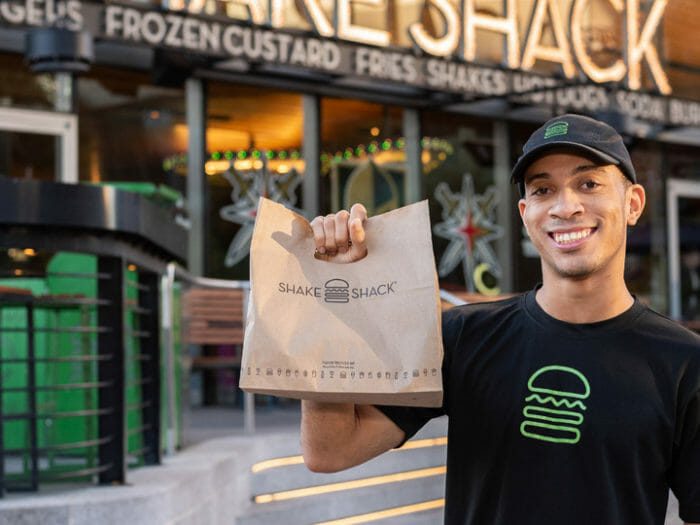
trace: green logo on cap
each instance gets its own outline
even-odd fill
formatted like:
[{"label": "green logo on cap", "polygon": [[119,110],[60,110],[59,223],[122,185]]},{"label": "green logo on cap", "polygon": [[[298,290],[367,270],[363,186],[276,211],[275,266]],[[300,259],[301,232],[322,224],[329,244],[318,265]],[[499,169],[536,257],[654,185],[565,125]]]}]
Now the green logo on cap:
[{"label": "green logo on cap", "polygon": [[568,133],[568,122],[563,122],[559,121],[561,122],[556,122],[547,127],[545,131],[544,140],[555,136],[564,135]]}]

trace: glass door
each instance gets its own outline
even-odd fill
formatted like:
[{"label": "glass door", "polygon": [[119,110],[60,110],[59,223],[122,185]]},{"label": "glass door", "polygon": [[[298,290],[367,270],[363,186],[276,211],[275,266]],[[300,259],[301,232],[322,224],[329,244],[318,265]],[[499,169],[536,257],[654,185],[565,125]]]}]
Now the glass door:
[{"label": "glass door", "polygon": [[75,115],[44,111],[29,110],[13,108],[0,108],[0,176],[27,179],[54,180],[62,182],[74,183],[78,181],[78,121]]},{"label": "glass door", "polygon": [[688,180],[670,179],[667,183],[667,213],[670,311],[671,317],[700,327],[700,182]]}]

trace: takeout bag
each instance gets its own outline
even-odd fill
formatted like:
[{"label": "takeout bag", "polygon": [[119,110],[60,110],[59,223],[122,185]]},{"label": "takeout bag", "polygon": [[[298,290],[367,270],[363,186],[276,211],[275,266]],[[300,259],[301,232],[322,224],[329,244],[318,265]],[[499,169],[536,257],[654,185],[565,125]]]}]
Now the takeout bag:
[{"label": "takeout bag", "polygon": [[346,264],[317,260],[311,227],[305,218],[268,199],[261,199],[251,246],[251,292],[245,330],[240,386],[244,391],[285,397],[356,403],[422,406],[440,406],[442,402],[442,349],[438,283],[435,269],[427,200],[367,219],[365,225],[368,255],[360,261]]}]

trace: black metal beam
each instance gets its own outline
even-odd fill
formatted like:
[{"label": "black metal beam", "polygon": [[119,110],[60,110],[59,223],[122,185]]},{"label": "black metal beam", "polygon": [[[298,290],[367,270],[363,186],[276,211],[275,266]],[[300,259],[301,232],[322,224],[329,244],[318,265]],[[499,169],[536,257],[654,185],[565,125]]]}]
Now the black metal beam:
[{"label": "black metal beam", "polygon": [[147,334],[139,339],[140,343],[140,353],[148,357],[141,361],[141,377],[151,381],[144,381],[141,386],[142,420],[146,427],[143,433],[143,442],[145,447],[144,458],[144,463],[148,465],[159,464],[161,459],[160,449],[161,428],[160,421],[160,348],[159,325],[159,295],[158,291],[159,277],[156,273],[139,270],[138,277],[139,286],[138,301],[139,308],[145,311],[139,314],[139,330]]},{"label": "black metal beam", "polygon": [[29,445],[31,450],[30,483],[30,490],[34,491],[38,490],[39,478],[39,463],[37,433],[36,374],[34,356],[35,358],[34,331],[33,308],[32,300],[30,298],[26,304],[27,342],[27,382],[28,390],[27,392],[30,418],[26,421],[29,427]]},{"label": "black metal beam", "polygon": [[99,484],[123,484],[126,479],[126,444],[125,347],[124,332],[125,308],[125,285],[124,281],[125,263],[121,257],[98,257],[98,272],[110,274],[110,279],[98,279],[98,298],[108,299],[110,303],[98,305],[98,326],[110,328],[107,332],[100,333],[98,337],[98,355],[109,355],[110,359],[98,361],[98,381],[109,383],[98,390],[98,410],[112,410],[98,417],[98,438],[110,438],[98,447],[99,464],[106,469],[99,474]]}]

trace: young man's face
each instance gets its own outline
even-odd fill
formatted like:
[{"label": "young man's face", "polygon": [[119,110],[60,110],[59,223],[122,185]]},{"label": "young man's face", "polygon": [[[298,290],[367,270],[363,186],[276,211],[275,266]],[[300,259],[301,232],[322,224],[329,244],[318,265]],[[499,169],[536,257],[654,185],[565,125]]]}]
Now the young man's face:
[{"label": "young man's face", "polygon": [[644,191],[641,186],[628,183],[620,170],[613,165],[599,166],[587,158],[574,154],[558,152],[547,154],[532,163],[524,174],[525,196],[519,203],[520,213],[531,239],[541,256],[544,279],[553,278],[584,279],[593,275],[607,274],[613,277],[622,277],[624,270],[624,262],[627,226],[635,224],[644,207]]}]

